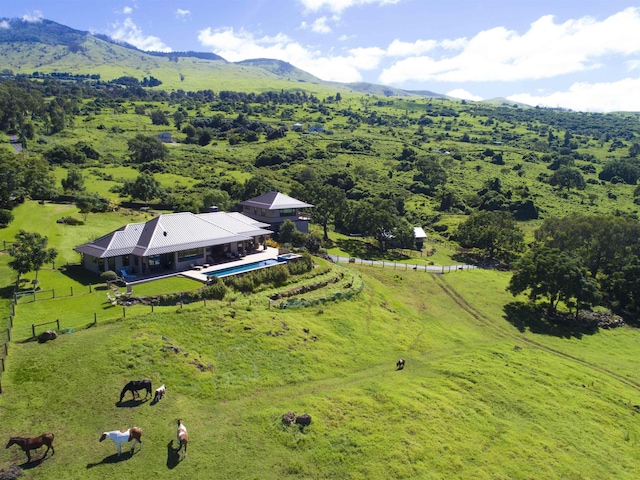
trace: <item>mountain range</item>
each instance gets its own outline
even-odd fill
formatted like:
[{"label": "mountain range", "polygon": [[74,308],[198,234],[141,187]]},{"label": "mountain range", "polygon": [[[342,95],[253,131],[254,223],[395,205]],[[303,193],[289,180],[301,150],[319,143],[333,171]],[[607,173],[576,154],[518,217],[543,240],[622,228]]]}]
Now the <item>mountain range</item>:
[{"label": "mountain range", "polygon": [[327,93],[337,89],[375,95],[406,97],[415,96],[434,98],[450,98],[445,95],[428,91],[412,91],[364,82],[346,83],[324,81],[284,61],[262,58],[231,62],[213,53],[188,51],[184,52],[153,52],[141,50],[130,44],[116,41],[105,35],[81,31],[46,19],[36,22],[8,18],[0,19],[7,27],[0,29],[0,62],[4,74],[25,75],[68,72],[78,75],[99,75],[101,80],[110,80],[124,76],[140,78],[151,76],[161,81],[163,89],[201,90],[214,88],[218,90],[255,91],[271,90],[275,88],[289,90],[303,89],[310,92]]}]

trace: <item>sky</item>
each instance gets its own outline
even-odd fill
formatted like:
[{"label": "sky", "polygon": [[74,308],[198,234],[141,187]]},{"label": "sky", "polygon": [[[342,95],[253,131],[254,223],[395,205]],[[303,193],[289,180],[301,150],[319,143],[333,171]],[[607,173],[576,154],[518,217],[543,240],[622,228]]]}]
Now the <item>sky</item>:
[{"label": "sky", "polygon": [[[237,0],[0,0],[0,18],[22,18],[28,21],[52,20],[79,30],[105,34],[144,50],[213,52],[232,62],[253,58],[273,58],[286,61],[324,80],[343,82],[369,82],[411,90],[426,90],[469,100],[479,100],[500,97],[534,106],[559,107],[579,111],[640,111],[640,0]],[[0,21],[0,28],[9,28],[8,23]]]}]

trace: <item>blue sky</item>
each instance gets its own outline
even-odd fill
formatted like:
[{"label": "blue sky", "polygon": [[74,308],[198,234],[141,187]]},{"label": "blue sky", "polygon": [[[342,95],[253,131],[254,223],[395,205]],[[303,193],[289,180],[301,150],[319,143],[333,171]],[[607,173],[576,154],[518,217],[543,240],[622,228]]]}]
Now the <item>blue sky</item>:
[{"label": "blue sky", "polygon": [[[344,82],[364,81],[415,90],[427,90],[473,100],[501,97],[530,104],[590,111],[640,111],[640,1],[610,0],[264,0],[0,0],[0,17],[23,18],[31,21],[46,18],[77,29],[106,34],[145,50],[204,51],[217,53],[229,61],[266,57],[284,60],[322,79]],[[7,22],[0,22],[0,28],[8,28]]]}]

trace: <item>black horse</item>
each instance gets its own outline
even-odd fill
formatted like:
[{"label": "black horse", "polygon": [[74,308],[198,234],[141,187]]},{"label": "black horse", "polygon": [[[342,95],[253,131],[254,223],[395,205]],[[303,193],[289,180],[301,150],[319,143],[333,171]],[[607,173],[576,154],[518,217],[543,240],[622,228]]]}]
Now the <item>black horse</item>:
[{"label": "black horse", "polygon": [[146,390],[145,399],[151,395],[152,389],[152,385],[151,380],[147,379],[137,380],[131,381],[125,385],[121,392],[119,401],[121,404],[125,395],[128,391],[132,393],[134,399],[141,397],[138,393],[139,390]]}]

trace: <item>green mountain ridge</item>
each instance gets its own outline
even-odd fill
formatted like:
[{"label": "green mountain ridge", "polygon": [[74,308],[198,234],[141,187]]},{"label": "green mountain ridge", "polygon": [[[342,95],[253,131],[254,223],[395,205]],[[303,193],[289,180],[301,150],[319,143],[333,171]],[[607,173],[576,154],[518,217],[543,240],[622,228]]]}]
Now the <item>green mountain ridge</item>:
[{"label": "green mountain ridge", "polygon": [[105,35],[78,30],[47,19],[36,22],[3,18],[9,27],[0,29],[0,62],[4,72],[19,75],[31,75],[35,72],[46,74],[68,72],[81,75],[100,75],[101,80],[110,80],[124,76],[130,76],[140,79],[147,76],[153,76],[162,82],[161,88],[167,90],[198,90],[211,89],[261,92],[274,89],[297,90],[303,89],[313,93],[329,93],[334,89],[376,95],[408,97],[417,95],[438,98],[447,97],[433,92],[416,93],[392,87],[363,82],[347,83],[324,81],[282,60],[262,58],[231,62],[214,53],[189,51],[185,52],[147,52],[125,42],[116,41]]}]

